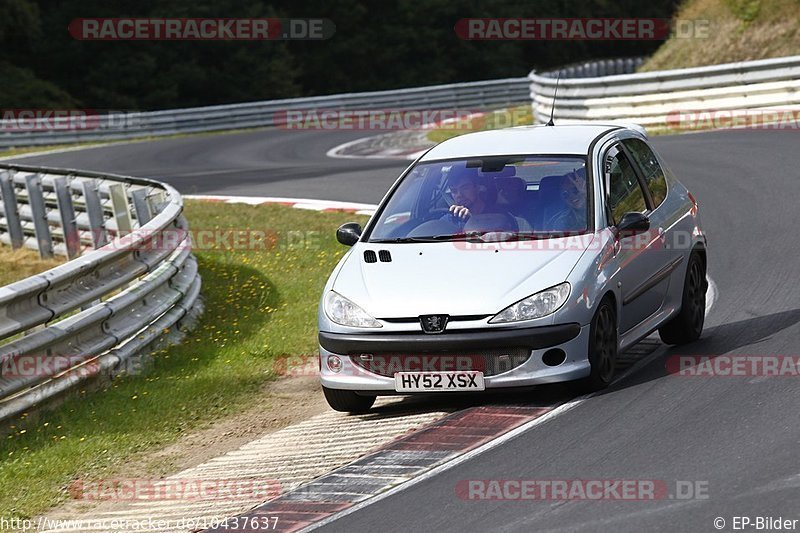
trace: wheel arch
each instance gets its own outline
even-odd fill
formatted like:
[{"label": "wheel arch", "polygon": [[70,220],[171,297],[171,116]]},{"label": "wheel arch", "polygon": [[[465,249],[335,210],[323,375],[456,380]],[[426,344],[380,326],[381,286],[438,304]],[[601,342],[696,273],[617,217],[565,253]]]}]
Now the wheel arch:
[{"label": "wheel arch", "polygon": [[619,323],[621,312],[621,305],[619,299],[612,289],[608,289],[598,301],[597,307],[595,310],[601,305],[604,300],[610,300],[615,313],[615,317],[614,318],[617,324],[617,328],[619,328]]},{"label": "wheel arch", "polygon": [[692,254],[697,253],[700,257],[703,263],[704,271],[707,271],[708,263],[707,252],[705,244],[701,241],[697,241],[694,245],[691,251]]}]

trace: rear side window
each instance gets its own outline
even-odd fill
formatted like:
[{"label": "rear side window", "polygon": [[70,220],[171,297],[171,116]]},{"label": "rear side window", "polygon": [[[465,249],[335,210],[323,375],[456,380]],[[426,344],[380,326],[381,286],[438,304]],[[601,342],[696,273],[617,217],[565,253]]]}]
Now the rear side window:
[{"label": "rear side window", "polygon": [[622,151],[612,148],[607,155],[605,164],[608,183],[608,199],[607,204],[613,224],[617,224],[625,213],[634,211],[643,212],[647,210],[645,196],[635,172],[631,164]]},{"label": "rear side window", "polygon": [[667,192],[667,185],[664,173],[653,151],[646,143],[639,139],[627,139],[622,141],[625,146],[641,169],[653,201],[654,208],[659,206],[665,199]]}]

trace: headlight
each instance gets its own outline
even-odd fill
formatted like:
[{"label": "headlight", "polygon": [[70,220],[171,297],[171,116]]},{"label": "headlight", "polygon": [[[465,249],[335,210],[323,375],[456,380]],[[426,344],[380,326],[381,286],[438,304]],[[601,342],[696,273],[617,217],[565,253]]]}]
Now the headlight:
[{"label": "headlight", "polygon": [[378,321],[367,313],[357,305],[334,291],[329,291],[325,298],[324,307],[326,315],[335,323],[346,326],[368,328],[378,328],[383,326]]},{"label": "headlight", "polygon": [[492,318],[488,323],[503,323],[534,319],[543,317],[553,313],[559,309],[568,299],[570,292],[570,285],[568,281],[535,294],[516,303],[503,310]]}]

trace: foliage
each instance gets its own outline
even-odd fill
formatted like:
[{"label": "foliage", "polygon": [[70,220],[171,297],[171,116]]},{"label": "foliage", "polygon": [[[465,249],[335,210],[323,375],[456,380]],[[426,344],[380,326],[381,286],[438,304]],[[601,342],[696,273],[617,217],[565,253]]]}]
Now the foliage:
[{"label": "foliage", "polygon": [[[375,90],[526,75],[531,68],[541,69],[592,58],[650,54],[660,43],[656,41],[464,41],[455,36],[454,25],[460,18],[479,17],[648,17],[671,18],[677,0],[655,0],[644,6],[636,0],[592,0],[568,4],[559,0],[541,0],[534,5],[516,0],[306,0],[301,4],[284,0],[267,3],[255,0],[6,0],[0,3],[0,69],[4,80],[15,79],[14,87],[0,87],[0,108],[73,106],[101,110],[148,110],[352,91]],[[80,41],[72,38],[66,28],[73,19],[98,17],[293,17],[328,18],[336,24],[336,33],[328,41],[210,41]]]}]

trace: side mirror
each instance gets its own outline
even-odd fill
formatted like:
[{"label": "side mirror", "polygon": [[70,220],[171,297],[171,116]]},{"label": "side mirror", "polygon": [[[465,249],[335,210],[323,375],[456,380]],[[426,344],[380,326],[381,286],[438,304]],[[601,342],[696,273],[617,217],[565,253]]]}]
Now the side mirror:
[{"label": "side mirror", "polygon": [[650,222],[647,216],[638,212],[629,212],[624,214],[622,218],[616,227],[617,235],[618,238],[623,238],[633,236],[648,231],[650,228]]},{"label": "side mirror", "polygon": [[360,239],[362,232],[362,227],[357,223],[352,222],[350,223],[345,223],[337,229],[336,236],[339,243],[348,246],[353,246]]}]

